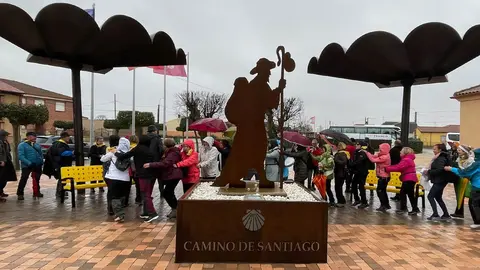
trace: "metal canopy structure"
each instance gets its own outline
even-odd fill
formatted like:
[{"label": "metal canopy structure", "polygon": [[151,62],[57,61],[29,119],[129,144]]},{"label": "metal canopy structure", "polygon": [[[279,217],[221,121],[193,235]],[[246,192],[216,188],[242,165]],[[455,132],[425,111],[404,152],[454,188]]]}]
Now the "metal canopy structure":
[{"label": "metal canopy structure", "polygon": [[318,58],[312,57],[308,65],[307,73],[373,83],[380,88],[403,86],[402,122],[401,127],[401,139],[404,144],[408,145],[409,123],[409,116],[411,97],[411,87],[415,85],[433,83],[447,82],[447,74],[480,55],[480,25],[473,26],[465,33],[463,40],[457,31],[447,24],[436,22],[431,22],[419,26],[410,32],[403,42],[393,34],[382,31],[370,32],[357,39],[346,52],[338,43],[332,43],[326,46]]},{"label": "metal canopy structure", "polygon": [[186,65],[186,56],[182,49],[176,49],[173,41],[167,33],[160,31],[151,36],[141,24],[133,18],[122,15],[111,16],[100,28],[90,15],[82,9],[73,5],[64,3],[57,3],[46,6],[39,12],[34,20],[22,9],[10,4],[0,3],[0,36],[31,54],[26,61],[35,63],[72,69],[72,91],[74,110],[74,135],[75,139],[76,165],[80,166],[84,165],[83,149],[83,136],[80,71],[86,71],[104,74],[116,67],[131,67],[177,65]]}]

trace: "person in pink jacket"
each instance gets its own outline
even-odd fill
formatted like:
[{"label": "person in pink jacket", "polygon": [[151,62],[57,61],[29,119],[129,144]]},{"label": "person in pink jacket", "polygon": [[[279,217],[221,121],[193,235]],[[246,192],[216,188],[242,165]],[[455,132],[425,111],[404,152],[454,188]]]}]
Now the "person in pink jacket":
[{"label": "person in pink jacket", "polygon": [[177,167],[182,169],[183,175],[182,182],[184,193],[185,193],[194,185],[199,182],[200,176],[200,171],[198,167],[199,159],[198,153],[195,150],[195,145],[193,140],[185,140],[182,146],[182,153],[181,151],[182,160],[175,165]]},{"label": "person in pink jacket", "polygon": [[[386,167],[385,171],[389,173],[392,172],[400,172],[401,174],[400,178],[402,182],[402,186],[400,192],[400,203],[401,201],[400,210],[395,211],[399,214],[402,214],[407,213],[407,211],[409,215],[415,215],[420,213],[414,193],[415,185],[418,181],[417,177],[415,161],[415,155],[413,149],[408,147],[404,147],[401,151],[401,161],[396,165]],[[408,212],[407,203],[407,194],[412,208],[412,212]]]},{"label": "person in pink jacket", "polygon": [[366,151],[365,151],[370,161],[376,164],[376,175],[378,179],[377,190],[377,195],[380,201],[381,205],[376,211],[386,212],[386,210],[391,209],[387,193],[387,186],[390,179],[390,174],[384,169],[391,165],[391,161],[389,152],[390,150],[390,145],[386,143],[382,143],[384,144],[380,144],[378,153],[374,155]]}]

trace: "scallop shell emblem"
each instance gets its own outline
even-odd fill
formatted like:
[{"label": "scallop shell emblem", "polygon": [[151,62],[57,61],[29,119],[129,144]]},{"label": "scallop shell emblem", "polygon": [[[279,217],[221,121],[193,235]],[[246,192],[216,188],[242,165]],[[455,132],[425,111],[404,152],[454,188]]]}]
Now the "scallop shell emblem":
[{"label": "scallop shell emblem", "polygon": [[265,221],[265,219],[262,215],[260,210],[247,210],[245,215],[243,216],[242,220],[244,225],[246,229],[253,232],[256,231],[260,230],[263,226]]}]

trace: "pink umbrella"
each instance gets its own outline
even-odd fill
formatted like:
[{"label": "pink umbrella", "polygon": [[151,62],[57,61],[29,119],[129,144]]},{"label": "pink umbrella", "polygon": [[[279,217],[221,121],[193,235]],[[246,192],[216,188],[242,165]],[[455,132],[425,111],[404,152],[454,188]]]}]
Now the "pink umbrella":
[{"label": "pink umbrella", "polygon": [[303,135],[297,132],[288,131],[284,131],[283,134],[284,139],[289,142],[307,147],[311,146],[311,140]]},{"label": "pink umbrella", "polygon": [[189,126],[189,130],[197,131],[202,132],[223,132],[227,130],[227,127],[224,121],[220,119],[212,118],[207,118],[196,121],[190,125]]}]

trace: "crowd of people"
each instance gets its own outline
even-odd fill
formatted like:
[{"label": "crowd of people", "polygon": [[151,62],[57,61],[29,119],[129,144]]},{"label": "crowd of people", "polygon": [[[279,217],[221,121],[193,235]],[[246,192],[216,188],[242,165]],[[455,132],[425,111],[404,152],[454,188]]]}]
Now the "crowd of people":
[{"label": "crowd of people", "polygon": [[[323,175],[326,179],[326,192],[329,203],[333,207],[343,208],[346,204],[345,192],[354,198],[352,205],[361,209],[369,207],[365,189],[366,179],[370,170],[375,170],[378,181],[376,191],[381,205],[375,211],[386,212],[391,209],[390,200],[400,201],[400,208],[396,210],[397,214],[417,215],[420,211],[415,194],[415,185],[419,182],[415,161],[415,154],[413,149],[409,147],[403,147],[401,141],[396,140],[393,147],[386,143],[380,144],[378,153],[375,154],[368,139],[358,142],[351,138],[354,145],[347,145],[341,142],[336,145],[337,151],[333,152],[331,145],[327,144],[319,146],[317,139],[312,141],[312,147],[296,145],[289,151],[285,151],[284,155],[295,158],[294,169],[295,175],[293,180],[302,184],[307,180],[307,187],[313,189],[312,178],[318,175]],[[463,204],[464,196],[458,195],[457,199],[461,201],[453,214],[450,215],[443,198],[443,192],[449,183],[454,183],[457,194],[461,190],[460,185],[465,185],[464,179],[469,179],[471,188],[469,202],[469,209],[474,222],[471,226],[473,229],[480,228],[480,148],[475,150],[465,145],[453,144],[448,152],[445,144],[436,144],[433,149],[434,156],[430,163],[422,170],[423,176],[430,181],[431,189],[427,195],[433,214],[426,219],[430,221],[444,221],[453,218],[464,218]],[[271,180],[279,178],[274,176],[278,171],[278,163],[273,159],[278,159],[279,153],[277,141],[271,141],[266,163],[267,173]],[[402,185],[399,194],[389,199],[387,189],[391,172],[399,172]],[[443,212],[440,217],[437,208],[437,203]],[[333,181],[335,187],[333,193],[331,186]],[[410,211],[407,205],[407,199],[410,203]]]},{"label": "crowd of people", "polygon": [[[204,137],[201,148],[197,153],[194,141],[188,139],[178,146],[173,139],[162,140],[157,133],[156,126],[150,126],[146,135],[123,137],[111,135],[108,148],[99,136],[90,149],[90,165],[102,165],[107,186],[108,213],[118,222],[125,221],[125,208],[129,206],[130,195],[133,182],[135,189],[135,203],[144,207],[140,217],[149,223],[159,218],[152,199],[154,185],[158,183],[160,196],[167,202],[171,209],[168,218],[176,218],[177,200],[175,192],[177,185],[182,182],[184,194],[201,179],[212,180],[218,177],[222,168],[227,161],[230,150],[229,140],[218,141],[211,137]],[[358,142],[351,138],[353,144],[337,143],[335,154],[331,145],[327,143],[320,146],[314,138],[311,148],[295,144],[291,150],[284,150],[284,156],[293,158],[294,181],[303,185],[307,179],[307,188],[315,190],[312,179],[320,175],[326,178],[326,196],[331,207],[343,208],[347,205],[346,193],[353,198],[352,206],[362,209],[369,207],[365,188],[366,180],[370,170],[375,170],[378,181],[376,191],[381,205],[375,210],[385,212],[391,209],[390,200],[399,201],[401,206],[395,212],[401,214],[416,215],[420,212],[415,194],[415,186],[418,181],[414,150],[408,147],[403,147],[401,141],[396,141],[393,147],[386,143],[380,144],[378,153],[375,154],[368,139]],[[469,207],[474,223],[471,228],[480,228],[480,149],[474,149],[465,145],[453,144],[449,151],[443,143],[433,147],[434,158],[422,171],[422,175],[432,184],[427,197],[434,213],[427,219],[433,221],[464,217],[464,196],[457,194],[458,203],[454,213],[450,215],[443,198],[443,192],[449,183],[454,183],[456,193],[465,192],[465,179],[469,180]],[[62,167],[72,166],[75,156],[74,152],[69,146],[70,136],[67,132],[62,133],[59,140],[53,143],[45,156],[36,141],[36,133],[28,132],[25,140],[18,145],[18,157],[21,167],[21,175],[17,190],[17,200],[24,200],[24,191],[27,181],[31,177],[34,198],[43,198],[40,187],[40,176],[44,174],[57,179],[56,195],[60,197],[64,194],[60,173]],[[0,202],[5,202],[8,195],[4,191],[7,181],[16,181],[17,176],[13,165],[10,146],[6,139],[9,134],[0,129]],[[281,173],[279,139],[270,141],[265,160],[266,178],[271,181],[279,181],[282,176],[286,181],[288,177],[288,167]],[[399,194],[389,200],[387,190],[391,172],[399,172],[402,185]],[[252,171],[245,178],[249,179],[257,173]],[[438,211],[437,204],[442,211],[441,217]],[[410,203],[410,211],[407,205],[407,198]],[[332,181],[335,187],[332,192]]]},{"label": "crowd of people", "polygon": [[[146,135],[121,137],[114,135],[109,137],[108,148],[101,137],[96,138],[95,144],[90,147],[89,157],[91,165],[102,165],[107,189],[108,214],[114,217],[115,222],[123,222],[125,218],[125,208],[129,206],[131,189],[133,183],[135,188],[135,203],[143,207],[141,217],[148,223],[159,218],[153,202],[153,186],[158,183],[160,196],[165,200],[171,209],[168,218],[176,218],[177,200],[175,192],[177,186],[181,181],[185,193],[202,178],[207,179],[215,179],[220,173],[221,168],[226,161],[230,150],[230,145],[227,140],[217,141],[211,137],[203,138],[201,150],[196,152],[195,141],[186,139],[183,143],[178,145],[173,139],[168,138],[163,141],[158,134],[155,126],[149,126]],[[36,143],[36,133],[28,132],[24,141],[18,145],[18,157],[21,168],[21,175],[17,190],[17,200],[25,200],[24,191],[27,181],[31,176],[34,199],[44,197],[40,190],[40,178],[42,174],[57,179],[56,197],[61,197],[64,193],[61,178],[61,168],[72,166],[75,158],[75,151],[69,147],[70,135],[66,132],[61,133],[59,140],[53,143],[44,156],[40,145]],[[5,202],[8,195],[4,193],[3,189],[8,181],[16,181],[17,177],[13,164],[10,145],[7,140],[8,132],[0,129],[0,201]],[[100,187],[100,192],[106,191]],[[90,189],[93,194],[95,189]]]}]

